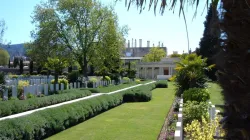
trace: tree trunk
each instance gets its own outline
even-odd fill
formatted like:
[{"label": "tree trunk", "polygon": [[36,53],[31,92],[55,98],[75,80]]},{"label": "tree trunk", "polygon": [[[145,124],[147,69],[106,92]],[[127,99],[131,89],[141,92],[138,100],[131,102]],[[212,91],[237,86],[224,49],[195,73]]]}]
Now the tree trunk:
[{"label": "tree trunk", "polygon": [[55,79],[54,84],[54,91],[56,91],[56,84],[58,84],[58,73],[55,69],[55,76],[54,74],[55,78],[54,81]]},{"label": "tree trunk", "polygon": [[221,53],[217,55],[216,63],[219,71],[218,78],[219,82],[223,89],[223,94],[226,102],[225,111],[226,118],[223,122],[226,130],[226,139],[235,140],[241,140],[250,139],[250,87],[250,64],[249,66],[250,58],[250,42],[249,38],[250,28],[250,9],[247,3],[248,0],[222,0],[223,4],[223,8],[226,11],[223,19],[222,20],[221,28],[227,35],[226,41],[222,45],[220,48],[222,48]]},{"label": "tree trunk", "polygon": [[85,52],[84,57],[83,63],[83,67],[82,71],[83,69],[83,74],[87,81],[88,79],[88,69],[87,60],[87,56]]}]

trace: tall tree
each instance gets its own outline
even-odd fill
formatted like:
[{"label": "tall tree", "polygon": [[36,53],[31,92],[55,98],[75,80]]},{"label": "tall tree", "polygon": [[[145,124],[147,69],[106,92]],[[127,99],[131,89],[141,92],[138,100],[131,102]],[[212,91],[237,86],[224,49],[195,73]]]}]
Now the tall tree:
[{"label": "tall tree", "polygon": [[19,64],[19,59],[16,57],[14,57],[13,63],[13,67],[16,68]]},{"label": "tall tree", "polygon": [[[222,30],[225,35],[225,39],[220,39],[220,53],[216,57],[216,63],[218,70],[218,78],[219,82],[223,89],[223,94],[225,98],[226,103],[225,110],[225,117],[222,122],[224,125],[224,129],[226,129],[226,138],[231,140],[238,139],[242,140],[245,139],[250,139],[250,101],[249,103],[250,98],[249,94],[250,90],[250,75],[249,71],[250,67],[249,63],[250,59],[249,55],[250,45],[249,39],[250,25],[250,17],[249,13],[250,11],[249,4],[249,0],[221,0],[222,4],[221,4],[223,11],[224,15],[220,21],[213,21],[214,26],[212,30],[216,29],[218,26]],[[199,0],[188,0],[186,1],[180,0],[180,13],[184,13],[185,2],[191,2],[196,5],[196,9],[199,4]],[[130,0],[129,7],[132,2],[136,3],[141,11],[144,7],[146,0]],[[165,0],[161,0],[161,8],[160,6],[161,13],[163,13],[167,4]],[[213,6],[213,10],[216,12],[219,0],[212,0]],[[149,4],[151,8],[151,6],[154,1],[154,11],[156,11],[157,5],[157,0],[151,0]],[[178,0],[173,0],[170,5],[173,10]],[[207,4],[210,2],[207,0]]]},{"label": "tall tree", "polygon": [[20,60],[19,71],[21,75],[23,72],[23,65],[24,67],[23,63],[23,59],[21,58]]},{"label": "tall tree", "polygon": [[31,60],[29,64],[29,70],[30,76],[33,72],[33,60]]},{"label": "tall tree", "polygon": [[[75,59],[79,64],[82,70],[85,77],[87,78],[88,70],[88,64],[92,58],[91,51],[94,50],[95,43],[101,43],[96,39],[100,38],[100,32],[104,26],[105,22],[109,17],[113,16],[113,12],[107,7],[102,6],[99,2],[90,0],[50,0],[49,2],[40,4],[36,6],[34,13],[33,19],[37,26],[38,27],[47,27],[53,32],[57,32],[58,41],[69,49],[72,53]],[[43,28],[38,28],[38,31],[41,30],[43,31]],[[50,34],[50,32],[45,31],[45,34]]]},{"label": "tall tree", "polygon": [[161,61],[162,58],[166,57],[166,52],[160,47],[152,47],[149,52],[149,53],[144,56],[143,59],[144,62],[157,62]]},{"label": "tall tree", "polygon": [[[216,17],[218,21],[218,18],[217,13],[213,14],[212,4],[210,4],[210,5],[207,16],[206,15],[206,20],[204,23],[205,28],[204,31],[203,36],[201,39],[200,43],[200,47],[196,49],[196,52],[197,54],[202,56],[202,58],[207,58],[207,64],[210,65],[214,64],[215,62],[213,59],[214,55],[219,52],[219,47],[217,46],[219,38],[219,36],[217,36],[211,33],[212,19],[213,21]],[[210,71],[207,71],[206,74],[208,77],[214,81],[217,79],[215,74],[217,70],[215,67]]]},{"label": "tall tree", "polygon": [[9,57],[10,59],[9,53],[5,50],[0,48],[0,65],[3,66],[7,65],[8,63]]},{"label": "tall tree", "polygon": [[4,33],[6,29],[5,22],[4,20],[0,20],[0,47],[3,43],[3,39]]},{"label": "tall tree", "polygon": [[[122,52],[125,48],[124,47],[124,36],[127,35],[128,30],[127,26],[122,27],[124,28],[119,28],[118,24],[118,20],[117,16],[111,16],[104,24],[104,28],[101,29],[99,39],[98,37],[99,42],[95,48],[97,48],[90,54],[93,54],[100,57],[92,57],[91,61],[93,65],[97,71],[95,72],[103,76],[109,75],[116,70],[118,69],[116,68],[121,66],[120,59]],[[102,55],[97,55],[100,54]]]}]

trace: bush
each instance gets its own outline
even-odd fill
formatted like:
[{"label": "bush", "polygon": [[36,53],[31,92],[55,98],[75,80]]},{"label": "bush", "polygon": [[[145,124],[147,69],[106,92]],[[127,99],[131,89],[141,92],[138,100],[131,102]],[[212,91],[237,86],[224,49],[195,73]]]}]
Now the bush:
[{"label": "bush", "polygon": [[109,76],[105,76],[103,80],[103,77],[101,77],[101,80],[106,81],[111,81],[111,78]]},{"label": "bush", "polygon": [[159,81],[158,81],[154,84],[156,84],[156,88],[168,88],[168,84],[167,81],[163,80]]},{"label": "bush", "polygon": [[[72,126],[82,122],[103,112],[107,110],[117,106],[125,102],[124,97],[125,99],[128,93],[127,91],[125,92],[121,92],[116,94],[108,95],[103,95],[93,98],[86,100],[84,100],[70,104],[36,112],[26,116],[13,119],[9,119],[4,121],[0,121],[0,138],[8,137],[10,139],[44,139],[50,136],[66,129]],[[151,92],[141,91],[139,90],[151,89],[149,88],[144,88],[149,86],[148,85],[142,86],[130,91],[129,96],[134,100],[127,100],[130,101],[144,101],[149,100]],[[34,99],[28,99],[31,100],[36,100],[41,98],[36,98]],[[153,87],[154,84],[150,84],[149,87]],[[131,95],[137,96],[132,98]],[[131,93],[133,90],[135,93]]]},{"label": "bush", "polygon": [[90,78],[89,82],[94,83],[98,82],[97,81],[97,78],[91,77],[93,78]]},{"label": "bush", "polygon": [[9,75],[10,78],[18,78],[18,75]]},{"label": "bush", "polygon": [[2,102],[0,102],[0,117],[2,117],[14,114],[19,113],[30,110],[34,109],[51,105],[67,101],[75,99],[80,98],[91,95],[91,92],[86,90],[82,90],[72,89],[71,90],[67,90],[61,91],[63,93],[61,94],[47,96],[40,98],[33,98],[25,100],[17,100]]},{"label": "bush", "polygon": [[68,79],[70,83],[72,83],[77,81],[78,79],[78,77],[80,74],[78,70],[73,70],[70,74],[69,72]]},{"label": "bush", "polygon": [[47,70],[43,70],[39,73],[42,75],[47,75],[48,71]]},{"label": "bush", "polygon": [[69,74],[67,71],[64,71],[62,74],[66,76]]},{"label": "bush", "polygon": [[123,101],[126,102],[143,102],[150,101],[152,98],[152,94],[150,90],[135,89],[131,89],[133,90],[126,91],[123,97]]},{"label": "bush", "polygon": [[18,97],[20,97],[23,93],[23,91],[25,86],[29,86],[29,81],[27,81],[19,80],[18,83],[18,89],[17,87],[18,91]]},{"label": "bush", "polygon": [[20,100],[16,97],[10,97],[9,100]]},{"label": "bush", "polygon": [[197,88],[191,88],[189,89],[185,91],[184,90],[183,96],[183,100],[184,102],[189,101],[205,102],[209,100],[210,98],[210,94],[208,90],[207,89]]},{"label": "bush", "polygon": [[127,77],[123,77],[123,82],[124,84],[128,84],[130,79]]},{"label": "bush", "polygon": [[140,84],[141,83],[140,79],[137,79],[135,80],[136,84]]},{"label": "bush", "polygon": [[183,117],[184,115],[183,122],[183,123],[185,127],[187,123],[191,123],[194,120],[202,121],[202,116],[206,118],[204,119],[208,120],[209,116],[208,111],[208,103],[206,102],[199,102],[201,103],[194,101],[188,101],[184,104],[183,113]]},{"label": "bush", "polygon": [[37,97],[33,95],[34,94],[29,93],[26,95],[27,99],[33,98]]},{"label": "bush", "polygon": [[100,91],[98,89],[94,88],[82,88],[79,90],[88,90],[92,93],[100,93]]},{"label": "bush", "polygon": [[0,72],[0,84],[5,84],[5,74],[2,72]]}]

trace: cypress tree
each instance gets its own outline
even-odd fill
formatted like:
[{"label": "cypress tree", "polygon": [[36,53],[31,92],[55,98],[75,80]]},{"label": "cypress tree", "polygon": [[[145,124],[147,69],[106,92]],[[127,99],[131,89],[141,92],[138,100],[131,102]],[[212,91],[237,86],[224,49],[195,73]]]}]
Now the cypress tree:
[{"label": "cypress tree", "polygon": [[23,59],[21,57],[20,62],[20,66],[19,64],[20,70],[20,74],[24,73],[23,72]]},{"label": "cypress tree", "polygon": [[[196,49],[196,53],[204,58],[208,58],[207,63],[209,65],[213,64],[215,63],[213,58],[217,52],[220,50],[214,46],[218,45],[217,44],[219,39],[219,37],[215,36],[211,33],[212,23],[213,18],[217,18],[218,20],[218,17],[213,17],[213,15],[217,15],[217,13],[213,14],[213,12],[212,5],[210,5],[207,16],[206,15],[206,20],[204,23],[205,28],[204,31],[203,36],[200,41],[199,45],[200,47]],[[206,72],[207,77],[214,81],[217,79],[215,74],[217,70],[218,69],[214,68],[210,71]]]},{"label": "cypress tree", "polygon": [[33,72],[33,61],[31,60],[29,64],[29,70],[30,76]]},{"label": "cypress tree", "polygon": [[9,63],[8,68],[10,68],[11,67],[10,60],[9,58]]}]

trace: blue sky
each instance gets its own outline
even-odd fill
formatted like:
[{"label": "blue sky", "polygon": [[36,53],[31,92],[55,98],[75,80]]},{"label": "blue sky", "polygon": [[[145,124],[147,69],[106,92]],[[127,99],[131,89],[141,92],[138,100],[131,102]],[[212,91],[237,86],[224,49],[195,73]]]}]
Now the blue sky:
[{"label": "blue sky", "polygon": [[[172,54],[173,51],[177,51],[182,54],[183,51],[187,52],[187,41],[185,28],[183,16],[179,17],[178,12],[178,4],[174,13],[167,8],[163,16],[157,13],[156,17],[152,9],[151,11],[145,10],[140,14],[136,7],[132,6],[128,12],[125,6],[125,0],[122,0],[116,3],[115,10],[119,18],[120,25],[128,25],[130,29],[127,39],[133,40],[131,38],[137,39],[137,46],[139,46],[139,39],[142,39],[142,45],[146,47],[147,40],[150,40],[151,46],[154,44],[157,45],[159,41],[164,43],[164,44],[168,49],[168,54]],[[8,28],[5,34],[4,39],[12,44],[23,43],[31,40],[30,33],[34,28],[33,24],[31,22],[31,16],[33,12],[35,5],[40,3],[40,0],[1,0],[0,11],[0,19],[4,19]],[[204,28],[203,22],[205,21],[206,11],[202,14],[201,14],[205,5],[205,1],[202,1],[198,9],[198,13],[195,19],[193,21],[192,19],[195,9],[190,6],[186,11],[186,15],[189,33],[190,42],[190,46],[193,52],[199,45],[199,41],[202,36]],[[102,3],[107,4],[114,4],[113,0],[101,0]]]}]

